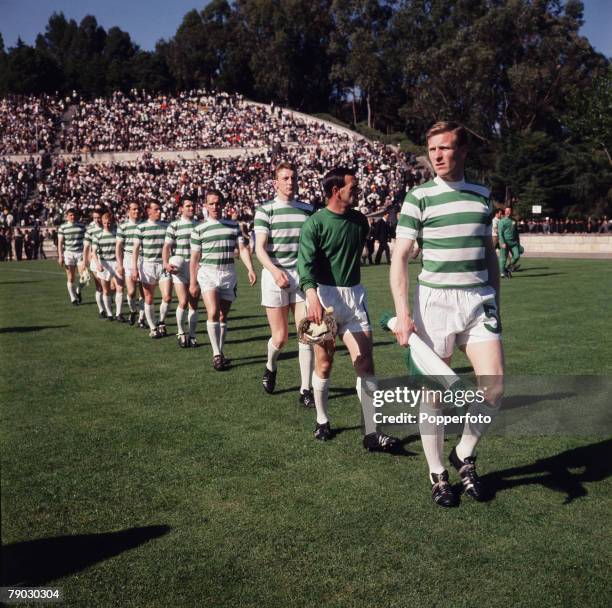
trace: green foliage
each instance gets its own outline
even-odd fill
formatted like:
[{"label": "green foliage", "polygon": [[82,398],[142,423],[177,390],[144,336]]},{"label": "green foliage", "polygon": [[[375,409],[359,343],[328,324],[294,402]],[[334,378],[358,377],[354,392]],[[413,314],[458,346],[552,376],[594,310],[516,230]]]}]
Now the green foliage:
[{"label": "green foliage", "polygon": [[498,197],[504,198],[508,186],[524,212],[538,199],[553,212],[572,205],[586,213],[609,205],[609,167],[603,167],[601,156],[612,166],[612,93],[610,60],[597,53],[579,32],[583,22],[583,4],[578,0],[353,0],[212,0],[201,10],[188,11],[172,39],[159,41],[154,52],[141,52],[126,33],[115,27],[106,32],[91,15],[78,23],[54,12],[33,49],[21,43],[5,52],[0,40],[0,92],[79,92],[90,96],[138,87],[160,92],[201,86],[241,93],[255,101],[271,102],[308,112],[328,112],[369,137],[401,144],[406,150],[423,143],[424,132],[435,121],[444,119],[462,122],[473,136],[469,170],[481,181],[491,182]]}]

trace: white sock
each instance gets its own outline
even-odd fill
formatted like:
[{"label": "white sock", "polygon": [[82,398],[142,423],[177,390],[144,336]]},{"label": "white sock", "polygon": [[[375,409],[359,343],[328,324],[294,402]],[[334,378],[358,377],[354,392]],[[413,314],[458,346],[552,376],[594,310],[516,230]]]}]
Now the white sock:
[{"label": "white sock", "polygon": [[316,411],[316,422],[319,424],[323,424],[329,421],[327,414],[329,379],[320,378],[313,370],[312,377],[312,385]]},{"label": "white sock", "polygon": [[[419,422],[419,427],[423,449],[428,465],[430,474],[433,473],[439,474],[445,470],[443,460],[444,425],[440,424],[431,423],[427,421]],[[435,416],[442,412],[441,408],[430,407],[425,403],[421,401],[419,413],[424,413]],[[433,481],[430,476],[430,480]]]},{"label": "white sock", "polygon": [[223,348],[227,331],[227,325],[225,322],[220,322],[219,344],[220,351],[223,352]]},{"label": "white sock", "polygon": [[74,287],[73,283],[69,281],[67,281],[67,287],[69,295],[71,302],[75,301],[77,298]]},{"label": "white sock", "polygon": [[364,427],[364,431],[365,435],[376,432],[376,424],[374,420],[375,409],[373,405],[373,393],[378,387],[377,377],[373,376],[369,376],[365,377],[358,377],[357,389],[361,404]]},{"label": "white sock", "polygon": [[267,345],[268,358],[266,366],[268,370],[272,371],[276,371],[277,367],[277,360],[281,350],[275,346],[271,338],[270,338]]},{"label": "white sock", "polygon": [[112,317],[111,297],[109,293],[109,295],[104,294],[103,297],[103,301],[105,310],[108,317]]},{"label": "white sock", "polygon": [[298,346],[298,355],[301,380],[300,392],[310,389],[311,380],[313,369],[313,363],[314,359],[312,346],[310,345],[299,343]]},{"label": "white sock", "polygon": [[119,316],[122,312],[123,297],[123,293],[118,291],[115,296],[116,316]]},{"label": "white sock", "polygon": [[136,300],[133,298],[128,298],[128,304],[130,312],[136,312]]},{"label": "white sock", "polygon": [[183,324],[185,317],[186,310],[178,305],[175,312],[176,317],[177,327],[177,335],[184,335],[184,331]]},{"label": "white sock", "polygon": [[480,415],[483,417],[487,416],[491,418],[491,422],[465,422],[464,429],[459,443],[456,447],[457,456],[462,460],[473,455],[476,447],[480,439],[492,422],[499,411],[500,407],[494,407],[486,403],[472,403],[468,409],[468,414],[477,417]]},{"label": "white sock", "polygon": [[220,331],[219,322],[213,322],[207,321],[207,330],[209,338],[213,351],[213,356],[217,356],[221,354],[218,341],[219,331]]},{"label": "white sock", "polygon": [[147,322],[149,326],[150,330],[154,330],[156,327],[156,322],[154,308],[154,304],[148,304],[144,303],[144,312]]},{"label": "white sock", "polygon": [[95,295],[96,303],[98,307],[100,313],[104,312],[103,297],[103,293],[100,291],[96,290]]},{"label": "white sock", "polygon": [[145,307],[144,299],[140,298],[139,299],[138,303],[139,311],[139,321],[141,321],[145,318],[145,314],[144,305]]},{"label": "white sock", "polygon": [[168,310],[169,306],[169,302],[162,301],[160,305],[160,314],[159,318],[160,322],[164,323]]},{"label": "white sock", "polygon": [[198,319],[198,309],[194,310],[189,308],[188,316],[189,332],[189,336],[192,338],[196,338],[196,331]]}]

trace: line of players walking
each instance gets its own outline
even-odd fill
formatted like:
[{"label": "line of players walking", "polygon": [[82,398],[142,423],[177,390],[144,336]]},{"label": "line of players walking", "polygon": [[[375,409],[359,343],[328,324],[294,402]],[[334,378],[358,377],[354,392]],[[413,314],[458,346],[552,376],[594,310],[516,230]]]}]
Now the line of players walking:
[{"label": "line of players walking", "polygon": [[[484,403],[471,404],[468,411],[474,421],[466,424],[460,439],[449,455],[450,464],[458,472],[465,494],[480,502],[488,496],[476,471],[475,448],[502,404],[504,360],[501,338],[499,272],[492,238],[490,193],[483,185],[466,182],[463,168],[468,151],[467,132],[459,124],[442,122],[432,126],[427,135],[428,153],[437,178],[408,192],[400,213],[389,279],[397,320],[394,332],[399,344],[405,347],[414,331],[449,366],[455,346],[465,353],[486,396]],[[236,294],[235,249],[246,266],[251,287],[256,281],[250,253],[235,222],[220,218],[224,199],[219,191],[209,190],[205,202],[206,221],[198,224],[194,219],[194,203],[187,198],[181,201],[179,218],[168,225],[160,221],[160,205],[152,200],[146,205],[147,221],[138,224],[138,205],[130,205],[127,219],[115,230],[110,212],[101,209],[88,228],[76,222],[75,212],[70,210],[58,234],[59,263],[66,268],[68,294],[76,306],[81,298],[79,286],[74,284],[77,266],[88,265],[99,288],[96,297],[101,316],[122,321],[123,291],[126,287],[130,324],[146,322],[152,339],[166,334],[165,322],[173,284],[180,303],[176,309],[179,347],[196,346],[197,300],[201,293],[207,310],[207,331],[213,352],[213,368],[222,371],[230,364],[223,354],[228,315]],[[378,430],[373,402],[378,383],[374,368],[372,335],[365,287],[361,284],[360,259],[370,230],[366,217],[354,208],[360,191],[354,172],[341,166],[329,171],[321,180],[327,206],[315,213],[311,206],[297,200],[297,168],[290,163],[280,163],[274,171],[275,198],[257,208],[255,216],[256,254],[263,267],[260,291],[271,331],[262,381],[266,393],[275,392],[279,354],[288,341],[289,312],[297,324],[305,317],[319,325],[326,309],[332,308],[340,339],[345,343],[357,377],[356,387],[364,423],[363,447],[371,451],[394,452],[402,449],[401,441]],[[300,345],[298,355],[301,380],[299,402],[316,410],[315,440],[327,441],[335,437],[328,410],[328,394],[336,341]],[[418,424],[427,465],[433,503],[447,508],[460,504],[443,460],[445,427],[431,423],[444,405],[435,400],[419,404],[421,412],[427,413],[426,421]],[[408,261],[419,242],[423,263],[411,309],[408,298]],[[157,318],[153,300],[158,284],[163,297]],[[136,300],[140,283],[143,307]],[[113,315],[111,293],[115,289],[115,309]]]}]

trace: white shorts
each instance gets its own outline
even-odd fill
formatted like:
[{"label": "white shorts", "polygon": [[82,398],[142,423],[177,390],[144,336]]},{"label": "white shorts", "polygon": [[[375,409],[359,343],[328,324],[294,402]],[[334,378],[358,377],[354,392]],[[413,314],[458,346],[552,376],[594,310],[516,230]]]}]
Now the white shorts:
[{"label": "white shorts", "polygon": [[418,284],[415,291],[415,296],[413,316],[418,335],[441,357],[448,357],[452,355],[455,344],[461,346],[472,343],[494,340],[501,340],[501,328],[496,305],[494,288],[488,286],[469,288],[434,288]]},{"label": "white shorts", "polygon": [[173,284],[180,284],[185,285],[188,287],[190,283],[190,265],[189,261],[184,261],[180,268],[177,269],[176,273],[172,273],[171,276]]},{"label": "white shorts", "polygon": [[116,271],[117,263],[114,261],[100,261],[103,268],[103,272],[97,272],[98,279],[105,281],[109,281],[113,278],[117,278],[121,280],[118,276]]},{"label": "white shorts", "polygon": [[371,331],[371,327],[367,307],[367,294],[363,285],[359,284],[352,287],[343,287],[323,285],[319,285],[317,289],[318,296],[321,303],[324,308],[333,307],[333,314],[338,327],[338,335],[342,335],[348,331],[352,333],[365,332]]},{"label": "white shorts", "polygon": [[291,304],[302,302],[305,300],[304,294],[299,287],[299,278],[296,269],[283,269],[289,280],[289,287],[285,288],[278,287],[272,275],[265,267],[262,271],[261,282],[261,305],[266,307],[277,308],[287,306]]},{"label": "white shorts", "polygon": [[125,274],[125,276],[130,277],[132,272],[133,265],[132,264],[132,254],[130,253],[124,253],[123,262],[123,267]]},{"label": "white shorts", "polygon": [[151,284],[157,284],[164,281],[170,281],[171,277],[169,273],[165,271],[161,262],[141,261],[139,269],[139,275],[142,283]]},{"label": "white shorts", "polygon": [[198,272],[197,279],[202,293],[209,291],[218,291],[220,299],[233,303],[237,296],[237,277],[235,267],[222,266],[202,265]]},{"label": "white shorts", "polygon": [[64,251],[63,258],[65,267],[72,266],[76,266],[82,259],[82,251],[76,252],[68,251]]}]

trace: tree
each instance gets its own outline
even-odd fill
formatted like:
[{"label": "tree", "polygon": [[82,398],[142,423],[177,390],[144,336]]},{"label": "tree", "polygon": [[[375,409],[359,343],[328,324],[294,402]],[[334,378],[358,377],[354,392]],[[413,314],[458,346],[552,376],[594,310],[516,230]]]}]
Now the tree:
[{"label": "tree", "polygon": [[[333,64],[331,70],[331,78],[339,92],[350,91],[353,101],[358,98],[365,100],[367,116],[367,126],[372,129],[374,122],[374,107],[383,94],[390,73],[386,70],[390,38],[389,26],[393,12],[392,3],[375,0],[334,0],[332,4],[332,14],[334,22],[334,33],[330,47],[333,54]],[[354,108],[354,119],[356,123],[356,112]]]},{"label": "tree", "polygon": [[593,80],[590,87],[576,91],[570,100],[568,109],[563,122],[578,139],[588,142],[602,149],[605,153],[609,164],[612,165],[611,151],[612,147],[612,65],[608,64],[607,70]]}]

